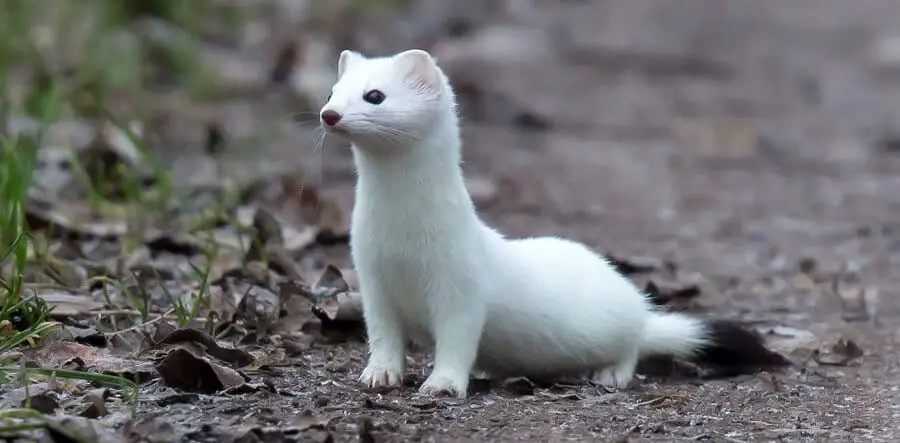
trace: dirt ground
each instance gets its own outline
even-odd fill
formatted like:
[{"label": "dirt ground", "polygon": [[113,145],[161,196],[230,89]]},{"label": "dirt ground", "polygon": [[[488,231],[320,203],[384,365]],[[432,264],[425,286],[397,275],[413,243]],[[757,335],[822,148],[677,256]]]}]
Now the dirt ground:
[{"label": "dirt ground", "polygon": [[[796,365],[783,371],[724,379],[640,376],[633,388],[615,393],[584,383],[535,386],[524,380],[477,382],[468,400],[432,399],[415,393],[428,371],[428,353],[412,352],[406,388],[374,393],[355,384],[367,352],[359,337],[312,341],[280,363],[247,372],[246,393],[190,393],[152,381],[141,391],[133,433],[155,441],[547,441],[570,440],[635,441],[894,441],[900,432],[900,161],[900,2],[831,0],[531,1],[485,3],[462,1],[456,6],[412,6],[386,30],[360,29],[352,39],[363,52],[393,52],[417,45],[433,51],[457,85],[463,106],[466,172],[479,184],[479,201],[485,219],[510,235],[565,235],[620,257],[669,263],[678,270],[673,285],[695,282],[702,292],[681,306],[700,315],[747,320]],[[284,167],[311,170],[319,187],[344,208],[352,207],[353,171],[348,149],[332,139],[316,152],[313,128],[301,124],[247,155]],[[285,103],[269,98],[229,105],[241,116],[249,109],[260,120],[282,113]],[[318,250],[340,268],[349,268],[346,247],[339,244]],[[173,169],[197,170],[190,153],[180,153]],[[258,131],[246,121],[231,128],[233,133]]]}]

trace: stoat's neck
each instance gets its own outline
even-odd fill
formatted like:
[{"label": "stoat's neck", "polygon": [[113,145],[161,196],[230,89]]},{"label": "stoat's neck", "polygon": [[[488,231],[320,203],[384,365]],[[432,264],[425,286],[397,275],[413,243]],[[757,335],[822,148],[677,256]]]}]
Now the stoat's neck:
[{"label": "stoat's neck", "polygon": [[355,211],[366,211],[360,214],[392,214],[387,217],[377,217],[392,219],[406,227],[414,229],[418,226],[427,230],[454,231],[469,229],[481,224],[465,184],[461,168],[461,140],[455,117],[450,116],[414,147],[396,147],[398,155],[387,155],[369,152],[363,147],[354,146],[353,151],[358,173]]}]

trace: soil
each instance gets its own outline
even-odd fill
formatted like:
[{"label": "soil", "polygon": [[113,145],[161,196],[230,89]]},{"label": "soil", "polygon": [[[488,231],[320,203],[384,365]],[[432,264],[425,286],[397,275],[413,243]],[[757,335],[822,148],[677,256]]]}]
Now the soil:
[{"label": "soil", "polygon": [[[366,348],[359,338],[317,341],[284,363],[246,373],[256,388],[244,394],[190,394],[153,382],[142,391],[134,427],[139,435],[168,435],[185,441],[284,441],[293,438],[327,441],[490,441],[529,440],[690,441],[894,441],[900,431],[900,130],[900,54],[900,2],[879,1],[798,0],[792,1],[523,1],[503,13],[477,7],[454,15],[460,37],[397,36],[365,29],[358,43],[363,52],[391,52],[418,44],[445,56],[448,69],[459,80],[463,107],[466,172],[489,188],[480,206],[485,219],[510,235],[565,235],[621,257],[650,257],[677,265],[679,275],[698,275],[702,294],[686,307],[700,315],[745,320],[767,335],[769,345],[793,359],[793,368],[721,380],[640,376],[632,388],[614,393],[587,383],[534,386],[523,380],[478,382],[467,400],[423,397],[415,391],[429,371],[427,351],[411,352],[407,386],[389,391],[362,390],[355,382],[365,362]],[[253,156],[318,172],[316,182],[345,208],[352,207],[353,167],[346,146],[327,140],[321,153],[314,150],[310,129],[300,127],[293,135],[302,139],[271,144]],[[344,245],[325,251],[342,268],[349,268]],[[419,6],[404,13],[437,19],[443,12]],[[495,43],[467,44],[469,38],[484,38]]]}]

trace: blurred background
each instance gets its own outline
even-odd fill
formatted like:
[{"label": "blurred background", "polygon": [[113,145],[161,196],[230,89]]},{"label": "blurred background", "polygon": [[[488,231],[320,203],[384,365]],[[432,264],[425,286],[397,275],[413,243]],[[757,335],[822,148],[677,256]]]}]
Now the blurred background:
[{"label": "blurred background", "polygon": [[[21,233],[55,228],[48,254],[64,262],[72,256],[60,238],[79,238],[77,249],[117,270],[148,263],[188,273],[185,256],[195,256],[212,281],[244,262],[247,251],[212,259],[206,241],[184,239],[208,230],[215,248],[246,249],[248,227],[262,222],[245,208],[270,207],[300,275],[319,272],[327,262],[350,268],[345,248],[309,253],[309,243],[335,245],[346,239],[347,212],[352,208],[354,174],[348,147],[317,132],[317,113],[335,79],[338,53],[349,48],[373,57],[418,47],[432,52],[455,86],[462,110],[466,171],[471,191],[486,220],[511,235],[563,234],[615,255],[654,257],[702,281],[704,308],[755,319],[771,319],[836,334],[849,305],[896,326],[900,310],[900,106],[900,2],[892,0],[188,0],[4,0],[0,9],[0,100],[4,138],[0,195],[3,249],[14,248]],[[871,346],[887,353],[897,338],[888,333]],[[840,279],[856,290],[833,290]]]},{"label": "blurred background", "polygon": [[[509,227],[521,233],[588,224],[574,229],[595,243],[661,241],[659,236],[725,237],[715,253],[737,254],[758,242],[781,243],[781,234],[813,248],[825,236],[853,223],[887,222],[897,212],[897,101],[900,97],[900,5],[892,1],[795,0],[791,1],[690,0],[676,3],[647,0],[563,1],[408,1],[202,0],[188,3],[149,1],[134,4],[99,0],[34,2],[11,0],[3,8],[2,70],[5,100],[14,106],[12,130],[43,111],[54,120],[85,119],[102,111],[142,126],[149,146],[175,180],[211,181],[212,163],[203,152],[214,148],[221,164],[246,155],[259,165],[242,165],[230,174],[254,175],[249,169],[302,167],[320,176],[325,189],[347,185],[348,151],[326,142],[323,154],[316,151],[315,114],[334,80],[336,53],[348,47],[376,56],[418,46],[433,52],[456,85],[463,107],[468,163],[473,173],[495,182],[513,182],[518,194],[502,196]],[[59,143],[75,150],[84,142]]]}]

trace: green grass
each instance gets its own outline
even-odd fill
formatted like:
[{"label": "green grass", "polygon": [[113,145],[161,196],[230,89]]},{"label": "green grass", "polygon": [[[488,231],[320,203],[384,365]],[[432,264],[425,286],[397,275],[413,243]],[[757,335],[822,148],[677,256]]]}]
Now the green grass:
[{"label": "green grass", "polygon": [[[137,406],[138,384],[123,377],[76,371],[20,367],[15,364],[17,350],[34,346],[59,323],[50,320],[52,310],[37,294],[30,291],[24,277],[28,262],[52,260],[46,253],[47,242],[29,229],[26,213],[39,151],[46,128],[55,122],[76,117],[105,121],[122,132],[141,154],[141,163],[149,166],[153,185],[147,186],[137,172],[124,163],[103,175],[78,162],[73,162],[73,173],[87,192],[87,203],[100,213],[107,211],[127,214],[129,227],[139,228],[147,217],[172,209],[174,191],[169,173],[154,160],[145,135],[133,131],[132,122],[145,121],[154,102],[146,87],[149,60],[162,60],[188,98],[196,101],[219,94],[197,55],[197,36],[209,32],[209,24],[218,25],[218,34],[227,33],[251,12],[244,7],[224,7],[214,0],[179,2],[164,0],[129,1],[109,0],[4,0],[0,13],[0,383],[17,379],[27,384],[42,377],[77,379],[115,386],[125,393],[126,400]],[[209,264],[213,261],[208,258],[206,270],[191,265],[200,289],[185,299],[171,294],[175,322],[181,327],[190,324],[204,307],[209,308]],[[0,432],[52,427],[42,414],[27,408],[0,409]],[[132,323],[141,324],[150,321],[149,295],[144,287],[135,293],[110,276],[105,281],[125,294],[129,308],[138,312]],[[6,126],[12,115],[29,117],[40,124],[37,133],[11,133]],[[158,35],[137,30],[149,20],[168,23],[179,30],[161,40]],[[137,238],[122,238],[123,247],[141,240]],[[126,31],[133,38],[122,38]],[[120,105],[124,96],[128,106]]]},{"label": "green grass", "polygon": [[0,261],[0,269],[10,269],[9,275],[0,275],[0,363],[6,359],[5,354],[26,342],[32,344],[44,334],[57,324],[46,320],[51,310],[42,299],[35,294],[28,294],[24,287],[23,277],[32,237],[28,234],[25,213],[28,191],[36,155],[36,141],[26,135],[13,138],[4,138],[0,147],[0,207]]},{"label": "green grass", "polygon": [[[26,388],[37,378],[55,377],[62,379],[82,380],[102,385],[111,385],[122,390],[124,401],[132,405],[132,417],[136,409],[139,392],[139,384],[122,376],[67,370],[39,368],[26,368],[11,366],[0,366],[0,381],[8,381],[12,378],[20,378]],[[42,414],[36,410],[30,408],[30,396],[26,395],[24,404],[22,408],[10,408],[0,409],[0,432],[7,433],[22,431],[52,428],[56,426]]]}]

